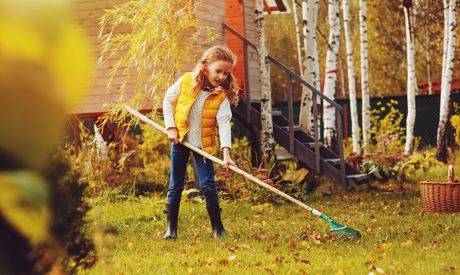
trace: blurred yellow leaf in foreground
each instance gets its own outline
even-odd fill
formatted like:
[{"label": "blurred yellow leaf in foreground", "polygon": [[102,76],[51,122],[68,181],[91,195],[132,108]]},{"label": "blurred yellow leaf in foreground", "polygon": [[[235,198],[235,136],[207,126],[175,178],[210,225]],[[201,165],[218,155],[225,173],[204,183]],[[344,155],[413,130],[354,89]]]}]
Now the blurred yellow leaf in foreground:
[{"label": "blurred yellow leaf in foreground", "polygon": [[49,213],[47,209],[47,205],[48,197],[45,183],[40,176],[32,172],[24,171],[18,171],[20,172],[0,173],[0,187],[2,190],[0,193],[0,212],[3,217],[33,244],[43,241],[47,235],[49,219]]}]

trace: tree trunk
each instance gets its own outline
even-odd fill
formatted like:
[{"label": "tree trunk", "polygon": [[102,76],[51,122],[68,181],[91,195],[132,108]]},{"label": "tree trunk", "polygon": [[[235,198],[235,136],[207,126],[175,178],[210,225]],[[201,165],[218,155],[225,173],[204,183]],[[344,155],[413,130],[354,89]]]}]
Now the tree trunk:
[{"label": "tree trunk", "polygon": [[[307,52],[306,63],[307,69],[306,74],[307,78],[319,92],[321,90],[320,75],[320,69],[318,53],[316,29],[317,29],[317,18],[318,14],[319,0],[308,0],[307,5],[307,18],[309,19],[309,23],[307,26]],[[313,125],[313,120],[312,120],[310,132],[314,132]],[[312,103],[317,105],[317,102]]]},{"label": "tree trunk", "polygon": [[407,91],[408,113],[406,121],[406,134],[405,155],[407,156],[413,154],[414,146],[414,134],[416,110],[415,101],[415,73],[414,47],[411,21],[411,0],[405,0],[404,10],[405,16],[406,34],[407,68]]},{"label": "tree trunk", "polygon": [[[329,0],[328,7],[329,27],[330,25],[328,43],[330,47],[328,48],[326,58],[325,81],[324,94],[331,99],[335,98],[337,71],[337,58],[340,42],[340,28],[339,7],[338,0]],[[332,147],[332,142],[335,138],[337,133],[336,124],[336,117],[335,110],[330,103],[324,102],[324,142],[328,147]]]},{"label": "tree trunk", "polygon": [[343,15],[344,27],[344,32],[346,44],[347,61],[348,81],[351,117],[352,127],[353,153],[360,155],[361,151],[359,133],[359,125],[358,116],[356,95],[355,80],[354,65],[353,52],[353,47],[351,39],[350,29],[349,6],[349,0],[342,0]]},{"label": "tree trunk", "polygon": [[[431,50],[431,33],[429,28],[426,28],[426,47],[425,52],[426,56],[427,72],[428,90],[428,94],[431,95],[433,94],[432,83],[432,71]],[[424,16],[428,16],[429,13],[432,5],[432,0],[427,0],[426,3],[425,9]]]},{"label": "tree trunk", "polygon": [[263,156],[263,160],[266,165],[274,155],[274,148],[273,125],[271,113],[272,113],[271,91],[270,74],[270,69],[267,50],[265,45],[264,24],[264,13],[263,15],[264,4],[264,0],[256,0],[255,5],[256,42],[258,56],[259,70],[259,74],[261,90],[261,149]]},{"label": "tree trunk", "polygon": [[[431,57],[431,36],[429,28],[426,28],[426,39],[425,44],[426,42],[425,54],[427,67],[427,71],[428,91],[429,96],[433,93],[432,88],[432,78]],[[425,17],[428,14],[431,6],[431,0],[426,1],[425,13]]]},{"label": "tree trunk", "polygon": [[368,53],[367,30],[367,11],[366,0],[360,0],[359,20],[360,22],[360,36],[361,74],[361,83],[362,105],[362,123],[363,141],[363,145],[366,151],[366,146],[369,142],[371,133],[370,116],[370,93],[369,89],[368,62]]},{"label": "tree trunk", "polygon": [[[447,162],[447,138],[446,136],[447,124],[449,117],[449,105],[451,88],[451,84],[454,66],[456,42],[456,0],[448,0],[448,17],[444,19],[449,23],[443,25],[448,28],[447,35],[448,33],[447,51],[444,55],[446,56],[445,63],[445,67],[443,71],[441,86],[440,118],[439,120],[437,138],[437,147],[436,158],[441,161]],[[446,40],[445,36],[444,40]]]},{"label": "tree trunk", "polygon": [[447,52],[449,37],[449,0],[443,0],[443,4],[444,10],[443,8],[444,20],[444,33],[443,46],[442,69],[441,80],[442,82],[445,75],[445,69],[447,61],[446,62],[447,56]]},{"label": "tree trunk", "polygon": [[[308,133],[312,127],[312,112],[311,114],[312,106],[312,91],[302,84],[302,90],[300,110],[299,119],[299,123],[302,130]],[[309,43],[308,36],[309,36],[308,29],[308,19],[309,21],[307,10],[307,0],[302,0],[302,29],[304,37],[305,52],[306,60],[305,69],[308,70],[309,66],[308,61],[309,57],[308,54],[308,49],[312,48]],[[311,77],[306,70],[302,74],[307,83],[313,84]]]},{"label": "tree trunk", "polygon": [[293,3],[293,15],[295,24],[296,34],[297,51],[298,59],[299,71],[302,78],[304,77],[304,72],[305,68],[303,60],[302,48],[303,48],[302,44],[301,33],[301,25],[299,21],[298,14],[297,6],[297,2],[294,0]]}]

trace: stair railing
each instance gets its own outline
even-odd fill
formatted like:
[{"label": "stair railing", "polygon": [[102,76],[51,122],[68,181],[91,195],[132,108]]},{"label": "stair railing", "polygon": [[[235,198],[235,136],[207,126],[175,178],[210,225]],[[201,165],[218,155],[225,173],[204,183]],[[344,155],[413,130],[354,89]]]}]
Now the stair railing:
[{"label": "stair railing", "polygon": [[[345,172],[345,162],[343,150],[343,126],[342,122],[343,112],[343,108],[333,100],[329,98],[319,91],[313,86],[307,82],[300,76],[272,56],[268,55],[268,60],[286,74],[287,78],[289,134],[289,150],[291,154],[295,155],[294,134],[293,101],[292,79],[296,81],[301,85],[305,86],[312,92],[314,132],[313,135],[315,144],[314,149],[315,161],[315,165],[314,169],[317,174],[320,174],[320,154],[319,131],[319,114],[317,101],[318,97],[322,100],[330,104],[335,110],[337,125],[337,132],[338,152],[340,159],[340,181],[344,186],[346,183]],[[251,104],[248,69],[248,46],[257,51],[255,44],[250,41],[245,37],[227,24],[223,23],[223,27],[224,31],[229,31],[243,42],[243,47],[245,63],[245,67],[244,71],[245,77],[245,96],[243,100],[246,105],[246,117],[249,123],[251,120]]]}]

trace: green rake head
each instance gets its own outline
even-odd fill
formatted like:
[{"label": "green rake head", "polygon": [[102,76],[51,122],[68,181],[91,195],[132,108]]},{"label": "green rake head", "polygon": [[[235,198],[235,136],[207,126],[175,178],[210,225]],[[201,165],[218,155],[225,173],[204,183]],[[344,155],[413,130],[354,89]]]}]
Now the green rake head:
[{"label": "green rake head", "polygon": [[360,239],[361,235],[358,231],[351,228],[338,223],[333,220],[324,214],[315,209],[311,209],[312,214],[313,214],[327,221],[330,226],[330,232],[331,232],[333,236],[340,238],[349,239]]},{"label": "green rake head", "polygon": [[330,231],[334,237],[342,238],[347,239],[359,239],[361,238],[361,234],[356,230],[338,223],[329,218],[330,219],[326,219],[326,220],[330,226]]}]

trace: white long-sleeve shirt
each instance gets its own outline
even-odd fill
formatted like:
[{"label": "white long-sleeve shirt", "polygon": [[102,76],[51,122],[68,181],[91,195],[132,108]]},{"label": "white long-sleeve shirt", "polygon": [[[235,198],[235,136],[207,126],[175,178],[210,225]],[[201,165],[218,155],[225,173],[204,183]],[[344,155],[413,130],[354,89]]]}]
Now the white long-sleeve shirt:
[{"label": "white long-sleeve shirt", "polygon": [[[207,97],[209,96],[210,92],[202,90],[194,103],[191,107],[188,117],[189,130],[185,137],[186,141],[195,146],[201,148],[201,122],[203,106]],[[229,99],[225,98],[219,107],[216,117],[218,126],[220,141],[220,147],[221,151],[225,147],[232,148],[231,143],[231,128],[230,123],[232,116]],[[182,78],[181,76],[172,86],[170,86],[165,95],[163,102],[163,110],[165,125],[166,129],[176,126],[174,119],[175,108],[175,104],[180,94]]]}]

